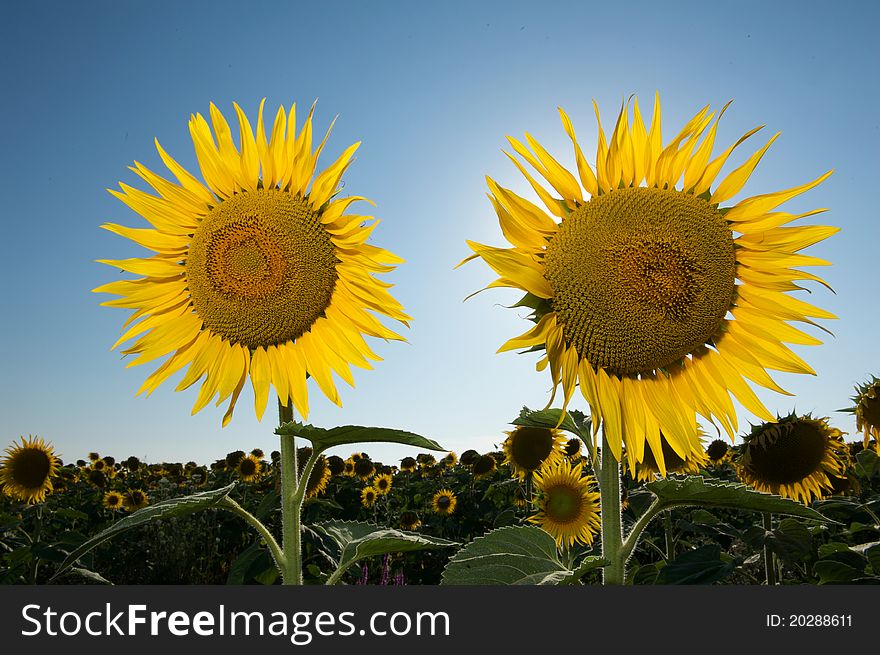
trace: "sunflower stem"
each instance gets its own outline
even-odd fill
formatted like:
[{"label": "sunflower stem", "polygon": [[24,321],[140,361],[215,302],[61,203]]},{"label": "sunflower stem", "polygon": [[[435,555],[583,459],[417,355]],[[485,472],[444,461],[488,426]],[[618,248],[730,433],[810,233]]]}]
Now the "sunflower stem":
[{"label": "sunflower stem", "polygon": [[[765,541],[764,550],[764,561],[767,586],[775,586],[777,583],[777,579],[775,567],[774,555],[768,544]],[[772,531],[772,515],[769,513],[763,513],[763,526],[766,533]]]},{"label": "sunflower stem", "polygon": [[602,430],[601,462],[598,472],[598,480],[600,489],[602,552],[603,558],[609,562],[603,569],[603,581],[605,585],[623,585],[625,580],[625,558],[622,546],[622,521],[620,495],[620,467],[608,444],[604,424]]},{"label": "sunflower stem", "polygon": [[[282,548],[284,556],[284,566],[282,570],[282,579],[284,585],[303,585],[302,571],[301,534],[300,518],[302,495],[298,495],[298,468],[295,436],[288,434],[280,435],[281,447],[281,489],[282,529]],[[293,420],[292,404],[285,406],[279,401],[279,417],[281,426]]]}]

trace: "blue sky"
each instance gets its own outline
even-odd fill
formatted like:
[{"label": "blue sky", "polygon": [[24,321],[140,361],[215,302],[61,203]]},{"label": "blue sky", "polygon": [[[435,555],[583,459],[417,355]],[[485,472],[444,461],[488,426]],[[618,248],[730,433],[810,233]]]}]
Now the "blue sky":
[{"label": "blue sky", "polygon": [[[8,3],[0,30],[0,122],[4,127],[0,164],[3,233],[0,395],[0,446],[29,433],[49,438],[68,461],[93,450],[118,457],[210,461],[234,449],[276,449],[271,411],[259,424],[245,395],[229,428],[220,429],[221,407],[189,416],[196,390],[175,393],[168,383],[147,400],[133,395],[151,368],[129,368],[110,350],[128,312],[104,307],[91,289],[118,276],[94,259],[139,256],[137,247],[97,227],[105,221],[141,226],[137,217],[104,190],[122,181],[137,186],[139,179],[126,168],[134,159],[162,172],[153,137],[192,171],[196,162],[186,126],[189,113],[207,112],[211,100],[229,115],[235,100],[253,117],[262,96],[270,107],[310,104],[317,97],[316,129],[340,116],[322,160],[325,166],[353,141],[364,141],[345,179],[345,192],[372,198],[382,222],[372,240],[408,260],[388,278],[414,320],[406,344],[377,342],[383,361],[372,371],[355,370],[356,389],[342,386],[342,410],[312,391],[310,423],[327,426],[351,423],[405,428],[433,438],[457,452],[496,445],[521,406],[542,407],[548,398],[549,378],[534,371],[535,355],[493,354],[502,341],[527,329],[521,311],[505,309],[518,295],[498,289],[461,302],[493,277],[479,262],[451,270],[466,253],[465,239],[504,245],[485,190],[485,174],[527,195],[522,178],[501,151],[506,137],[529,131],[567,166],[574,158],[558,119],[557,104],[568,110],[586,152],[595,152],[596,131],[591,102],[595,98],[609,124],[623,99],[637,93],[645,105],[659,90],[667,136],[707,102],[716,108],[733,99],[719,132],[718,144],[731,142],[758,123],[783,132],[742,193],[751,195],[796,186],[833,167],[837,171],[824,185],[786,205],[791,210],[830,207],[820,221],[843,227],[841,233],[807,252],[835,262],[821,272],[837,292],[816,288],[811,300],[841,317],[827,326],[836,334],[824,346],[797,349],[819,376],[775,376],[796,398],[759,393],[772,410],[828,414],[841,429],[855,433],[852,418],[833,411],[846,406],[854,384],[879,371],[876,249],[880,236],[875,207],[880,131],[876,77],[878,8],[874,3],[841,2],[832,12],[821,2],[697,3],[627,2],[625,11],[612,3],[413,2],[152,2]],[[370,448],[387,461],[410,453],[402,446]],[[741,413],[741,430],[754,417]]]}]

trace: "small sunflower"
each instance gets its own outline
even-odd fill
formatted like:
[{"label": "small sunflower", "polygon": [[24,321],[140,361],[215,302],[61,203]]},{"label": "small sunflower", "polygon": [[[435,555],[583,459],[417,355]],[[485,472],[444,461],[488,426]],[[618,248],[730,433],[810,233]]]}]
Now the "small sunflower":
[{"label": "small sunflower", "polygon": [[100,459],[100,454],[96,452],[89,452],[88,455],[88,459],[93,462],[99,459]]},{"label": "small sunflower", "polygon": [[563,447],[563,451],[566,456],[572,459],[577,460],[581,455],[583,443],[579,438],[575,437],[568,440]]},{"label": "small sunflower", "polygon": [[475,478],[479,478],[490,475],[496,470],[496,459],[487,453],[486,455],[481,455],[474,463],[472,467],[472,472]]},{"label": "small sunflower", "polygon": [[91,469],[103,471],[107,472],[107,464],[103,458],[99,458],[92,461],[91,465]]},{"label": "small sunflower", "polygon": [[400,518],[400,525],[403,530],[417,530],[422,524],[422,523],[417,513],[409,510],[401,513]]},{"label": "small sunflower", "polygon": [[456,465],[458,461],[458,458],[455,452],[449,451],[447,455],[442,458],[441,463],[445,468],[450,468]]},{"label": "small sunflower", "polygon": [[262,469],[262,464],[260,460],[249,453],[239,461],[236,467],[236,471],[240,479],[244,482],[254,482],[259,479]]},{"label": "small sunflower", "polygon": [[371,486],[367,486],[362,489],[360,495],[361,499],[361,503],[364,508],[372,508],[374,505],[379,495],[376,489]]},{"label": "small sunflower", "polygon": [[578,177],[569,172],[527,132],[525,142],[508,137],[513,150],[545,179],[551,189],[538,182],[515,156],[509,155],[547,210],[488,179],[491,201],[510,249],[469,242],[473,259],[479,257],[499,276],[488,287],[510,287],[526,293],[518,305],[532,308],[533,329],[504,343],[498,352],[522,349],[542,351],[537,370],[549,369],[554,395],[561,385],[565,410],[577,387],[590,406],[594,429],[602,425],[615,458],[619,461],[625,445],[631,466],[642,460],[646,441],[658,454],[661,431],[681,458],[687,455],[698,414],[720,425],[733,440],[737,430],[737,417],[731,394],[749,411],[766,420],[775,420],[746,380],[785,394],[765,370],[816,374],[786,343],[817,346],[821,341],[789,324],[836,317],[787,293],[802,289],[799,280],[825,281],[797,267],[829,264],[798,252],[837,233],[838,227],[786,225],[822,210],[796,215],[774,209],[822,183],[832,171],[798,187],[742,199],[731,206],[721,206],[738,195],[776,136],[725,177],[718,177],[733,150],[760,128],[752,130],[718,156],[711,157],[719,122],[726,108],[713,114],[704,106],[667,145],[662,140],[659,96],[647,129],[637,100],[622,107],[609,140],[599,122],[596,164],[592,168],[581,149],[569,117],[559,109],[563,126],[573,145]]},{"label": "small sunflower", "polygon": [[467,466],[471,466],[479,459],[480,455],[477,451],[472,449],[467,449],[469,450],[464,451],[460,457],[459,460],[461,464]]},{"label": "small sunflower", "polygon": [[431,502],[431,506],[434,513],[440,516],[449,516],[454,513],[457,503],[457,499],[455,493],[449,489],[442,489],[433,495]]},{"label": "small sunflower", "polygon": [[821,498],[831,492],[833,487],[829,476],[845,476],[845,465],[848,454],[842,431],[828,425],[827,419],[792,414],[773,423],[765,423],[754,427],[749,435],[745,436],[736,464],[738,475],[742,481],[758,490],[772,493],[810,504],[814,498]]},{"label": "small sunflower", "polygon": [[104,494],[102,503],[105,508],[116,511],[122,509],[124,500],[123,495],[115,491],[109,491]]},{"label": "small sunflower", "polygon": [[851,400],[855,403],[854,407],[843,410],[855,414],[857,430],[862,433],[864,438],[863,445],[867,448],[872,437],[876,444],[880,445],[880,379],[872,375],[872,380],[855,387],[856,394]]},{"label": "small sunflower", "polygon": [[200,113],[190,117],[189,126],[204,184],[178,164],[156,143],[158,153],[177,181],[166,180],[136,162],[132,170],[156,191],[156,196],[124,184],[111,193],[152,224],[150,229],[134,229],[110,223],[101,226],[157,253],[153,257],[98,261],[141,277],[104,284],[93,291],[122,296],[102,304],[137,310],[129,320],[132,324],[114,345],[137,338],[123,353],[137,355],[129,367],[168,357],[146,380],[139,391],[151,393],[175,372],[189,367],[176,389],[183,390],[205,378],[192,411],[197,413],[217,396],[217,405],[230,400],[221,424],[227,425],[247,379],[251,380],[257,419],[263,416],[273,385],[282,405],[292,404],[303,418],[309,416],[307,378],[312,378],[331,402],[342,404],[332,376],[333,371],[353,387],[352,365],[369,370],[379,358],[368,346],[363,336],[402,340],[369,312],[375,312],[407,325],[409,318],[388,290],[391,285],[373,276],[391,271],[404,260],[367,242],[376,224],[374,217],[344,213],[359,196],[338,197],[341,179],[359,143],[348,148],[330,167],[315,176],[317,160],[330,133],[312,150],[312,111],[298,133],[294,105],[289,113],[280,107],[267,140],[261,102],[255,131],[243,111],[236,104],[240,138],[237,146],[225,117],[210,104],[211,127]]},{"label": "small sunflower", "polygon": [[144,508],[149,505],[149,500],[148,496],[144,491],[135,489],[129,489],[123,496],[123,507],[130,512],[133,512]]},{"label": "small sunflower", "polygon": [[592,545],[593,537],[600,529],[599,493],[593,491],[594,483],[592,476],[582,476],[583,464],[577,464],[573,466],[569,460],[562,459],[549,466],[543,467],[535,473],[534,479],[537,495],[536,504],[539,510],[537,514],[529,518],[530,522],[537,524],[555,539],[560,546],[565,543],[570,546],[576,543]]},{"label": "small sunflower", "polygon": [[[306,484],[305,498],[310,498],[315,497],[326,490],[332,474],[328,465],[327,459],[324,455],[320,455],[316,461]],[[302,475],[305,466],[312,453],[312,449],[308,447],[298,449],[298,457],[297,461],[300,475]]]},{"label": "small sunflower", "polygon": [[417,455],[416,460],[419,465],[426,468],[436,465],[436,458],[432,455],[428,453],[421,453]]},{"label": "small sunflower", "polygon": [[364,457],[363,453],[359,452],[355,452],[350,455],[350,459],[355,462],[363,458]]},{"label": "small sunflower", "polygon": [[725,441],[721,439],[715,439],[706,447],[706,454],[709,462],[714,466],[718,467],[730,459],[730,455],[731,453],[729,444]]},{"label": "small sunflower", "polygon": [[251,454],[257,458],[261,460],[263,459],[265,455],[263,450],[259,448],[255,448],[251,450]]},{"label": "small sunflower", "polygon": [[124,462],[125,466],[131,471],[136,471],[140,469],[141,463],[139,459],[135,456],[129,456]]},{"label": "small sunflower", "polygon": [[327,462],[328,468],[330,472],[333,476],[339,475],[343,473],[345,469],[345,461],[340,457],[336,455],[332,455],[327,458]]},{"label": "small sunflower", "polygon": [[364,481],[368,480],[373,477],[376,471],[374,464],[370,459],[363,457],[354,462],[354,474],[360,479]]},{"label": "small sunflower", "polygon": [[99,488],[104,488],[107,483],[107,477],[103,471],[97,470],[87,470],[86,477],[89,482]]},{"label": "small sunflower", "polygon": [[350,458],[344,461],[343,474],[346,476],[353,477],[355,474],[355,461]]},{"label": "small sunflower", "polygon": [[411,472],[415,470],[417,466],[417,462],[415,458],[407,456],[402,459],[400,466],[401,471]]},{"label": "small sunflower", "polygon": [[528,500],[527,495],[525,489],[521,486],[517,486],[514,491],[513,501],[516,506],[520,508],[525,508],[528,504]]},{"label": "small sunflower", "polygon": [[387,473],[381,473],[374,478],[371,484],[380,495],[386,495],[390,492],[393,483],[393,479],[391,475]]},{"label": "small sunflower", "polygon": [[61,461],[55,456],[52,446],[39,437],[21,437],[21,445],[14,443],[5,450],[6,454],[0,461],[0,483],[7,494],[19,500],[31,503],[41,503],[53,489],[53,478],[57,476]]},{"label": "small sunflower", "polygon": [[502,445],[506,463],[510,464],[512,472],[522,480],[545,464],[551,465],[562,457],[561,449],[565,439],[559,430],[540,427],[517,426],[514,430],[507,432],[508,436]]},{"label": "small sunflower", "polygon": [[[642,462],[636,464],[635,471],[630,470],[636,480],[640,482],[646,482],[652,480],[656,474],[664,476],[672,473],[687,474],[697,474],[708,459],[701,445],[695,444],[686,457],[681,458],[666,439],[661,440],[662,455],[665,471],[661,470],[652,448],[645,448]],[[697,434],[703,434],[700,430]]]},{"label": "small sunflower", "polygon": [[226,467],[230,470],[235,470],[241,460],[246,456],[245,452],[240,450],[236,450],[231,452],[227,454],[225,459]]}]

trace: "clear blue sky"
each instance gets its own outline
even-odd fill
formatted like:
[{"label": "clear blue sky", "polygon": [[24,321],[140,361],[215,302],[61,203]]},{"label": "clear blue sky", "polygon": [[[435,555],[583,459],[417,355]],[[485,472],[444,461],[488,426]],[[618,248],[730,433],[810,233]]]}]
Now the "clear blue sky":
[{"label": "clear blue sky", "polygon": [[[318,99],[317,129],[340,116],[323,160],[325,165],[354,140],[364,142],[345,180],[346,192],[372,198],[382,219],[373,241],[408,259],[389,279],[413,319],[408,344],[375,344],[384,359],[373,372],[356,370],[356,390],[342,385],[342,410],[313,393],[311,423],[326,426],[351,423],[405,428],[429,436],[456,451],[491,448],[522,405],[544,406],[549,378],[534,372],[535,355],[493,354],[500,343],[528,327],[519,312],[502,308],[517,298],[511,291],[489,291],[463,304],[461,299],[493,278],[479,262],[455,271],[451,267],[466,254],[465,238],[502,245],[502,237],[485,192],[484,174],[525,193],[521,176],[501,152],[506,136],[531,132],[568,166],[574,159],[555,112],[558,104],[568,109],[587,152],[595,152],[596,129],[590,100],[596,98],[609,124],[622,99],[636,92],[645,104],[660,90],[667,136],[701,106],[735,100],[721,126],[718,143],[727,144],[758,123],[783,132],[743,192],[751,195],[798,185],[833,167],[837,171],[827,183],[787,205],[793,209],[832,208],[820,220],[843,227],[840,234],[808,251],[835,263],[822,271],[838,295],[816,288],[811,299],[841,317],[830,325],[836,336],[821,347],[796,348],[819,373],[818,377],[777,375],[796,399],[761,393],[771,410],[830,414],[840,428],[854,433],[852,418],[833,411],[847,405],[853,384],[880,370],[877,252],[880,230],[876,207],[880,132],[876,78],[878,4],[861,2],[779,2],[643,3],[515,2],[151,2],[4,3],[0,37],[0,117],[3,128],[0,177],[3,234],[0,393],[0,448],[24,433],[49,438],[68,461],[93,450],[118,457],[210,461],[236,448],[275,449],[271,411],[259,424],[245,395],[230,426],[221,430],[222,406],[189,416],[197,391],[175,393],[168,382],[149,399],[133,397],[150,367],[127,368],[110,349],[128,312],[104,307],[90,290],[118,274],[94,259],[138,256],[137,248],[98,227],[105,220],[139,226],[137,217],[104,190],[120,182],[140,184],[127,167],[134,159],[163,172],[152,138],[194,171],[196,164],[185,121],[213,101],[228,114],[237,100],[252,117],[262,96],[272,108]],[[390,461],[410,452],[401,446],[370,449]]]}]

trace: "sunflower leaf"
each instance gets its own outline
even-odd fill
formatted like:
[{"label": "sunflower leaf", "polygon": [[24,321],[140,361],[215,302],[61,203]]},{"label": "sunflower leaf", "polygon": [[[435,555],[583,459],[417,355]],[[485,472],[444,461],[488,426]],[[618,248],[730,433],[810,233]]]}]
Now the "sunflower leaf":
[{"label": "sunflower leaf", "polygon": [[301,437],[311,442],[314,449],[319,452],[335,446],[350,444],[383,442],[388,443],[397,443],[437,451],[446,451],[435,441],[407,431],[387,428],[356,426],[341,426],[329,429],[321,428],[292,421],[285,424],[276,429],[275,434]]},{"label": "sunflower leaf", "polygon": [[523,407],[518,417],[510,423],[514,425],[529,427],[554,428],[558,427],[574,434],[586,442],[590,440],[590,418],[577,411],[568,412],[560,425],[559,420],[562,410],[554,408],[545,410],[533,411],[526,407]]},{"label": "sunflower leaf", "polygon": [[418,533],[387,528],[370,523],[351,521],[330,521],[311,525],[312,530],[332,540],[339,549],[338,566],[328,579],[327,584],[335,584],[352,565],[367,557],[395,552],[403,552],[457,546],[457,542],[447,540]]},{"label": "sunflower leaf", "polygon": [[168,499],[137,511],[121,519],[114,524],[83,543],[70,553],[62,563],[50,581],[54,580],[64,573],[81,557],[102,543],[127,530],[147,523],[153,520],[189,514],[198,511],[217,507],[228,495],[237,483],[233,482],[225,487],[188,496]]},{"label": "sunflower leaf", "polygon": [[603,565],[603,561],[595,562],[588,557],[576,571],[569,570],[559,559],[555,540],[542,529],[532,526],[511,526],[497,529],[475,539],[451,558],[443,573],[441,585],[540,585],[571,584],[588,570]]},{"label": "sunflower leaf", "polygon": [[756,491],[743,484],[712,480],[708,480],[700,476],[689,476],[682,479],[667,478],[649,483],[645,486],[658,498],[657,511],[677,506],[713,506],[792,516],[823,522],[835,522],[816,511],[798,502],[772,494]]}]

